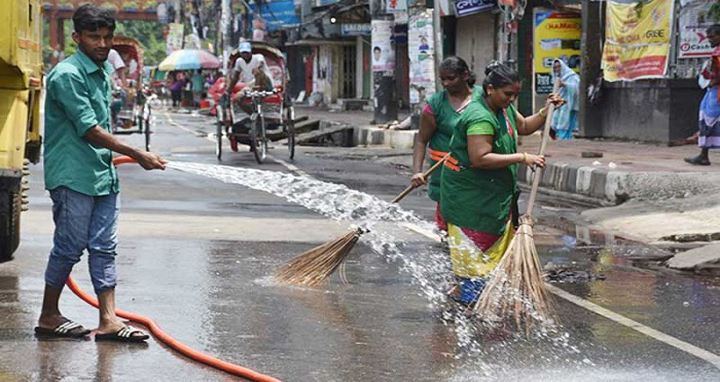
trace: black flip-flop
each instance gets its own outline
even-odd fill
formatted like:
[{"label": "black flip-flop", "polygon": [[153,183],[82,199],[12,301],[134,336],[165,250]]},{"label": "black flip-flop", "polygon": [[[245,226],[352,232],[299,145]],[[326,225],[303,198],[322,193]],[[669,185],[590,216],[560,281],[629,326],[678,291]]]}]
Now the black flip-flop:
[{"label": "black flip-flop", "polygon": [[[134,328],[130,326],[124,326],[115,333],[97,334],[95,336],[95,341],[105,341],[126,342],[130,342],[134,343],[143,342],[147,340],[150,337],[142,331],[138,329]],[[142,335],[137,335],[138,332]]]},{"label": "black flip-flop", "polygon": [[711,165],[710,161],[702,158],[699,156],[695,157],[689,158],[684,158],[684,161],[690,164],[695,165],[707,166]]},{"label": "black flip-flop", "polygon": [[78,323],[71,320],[68,320],[63,323],[58,325],[54,328],[50,329],[50,328],[35,327],[35,334],[43,336],[61,338],[81,338],[87,336],[92,331],[83,327]]}]

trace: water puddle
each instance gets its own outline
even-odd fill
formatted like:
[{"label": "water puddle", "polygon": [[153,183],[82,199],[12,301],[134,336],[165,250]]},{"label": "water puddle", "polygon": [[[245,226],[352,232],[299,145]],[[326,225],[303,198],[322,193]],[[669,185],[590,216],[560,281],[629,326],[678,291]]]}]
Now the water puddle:
[{"label": "water puddle", "polygon": [[[449,256],[440,246],[428,246],[418,251],[416,246],[407,246],[413,249],[412,253],[406,253],[403,240],[389,230],[380,229],[380,223],[408,223],[440,235],[435,225],[394,204],[344,186],[279,172],[196,163],[170,162],[168,167],[273,194],[335,220],[346,223],[352,229],[360,228],[368,231],[360,239],[375,252],[382,255],[389,261],[397,263],[400,269],[410,274],[413,283],[427,300],[429,308],[439,313],[440,318],[454,333],[457,348],[452,356],[467,370],[468,364],[480,375],[491,377],[506,368],[517,368],[519,363],[528,367],[546,364],[551,365],[559,363],[574,369],[592,366],[593,362],[582,354],[583,344],[574,342],[566,330],[551,320],[540,322],[537,329],[528,334],[515,332],[502,327],[490,327],[480,324],[477,319],[468,317],[463,307],[448,301],[447,292],[452,286],[451,281],[452,272]],[[264,277],[258,284],[271,286],[272,280]],[[527,357],[524,361],[519,361],[518,352]],[[508,357],[517,362],[507,363]]]}]

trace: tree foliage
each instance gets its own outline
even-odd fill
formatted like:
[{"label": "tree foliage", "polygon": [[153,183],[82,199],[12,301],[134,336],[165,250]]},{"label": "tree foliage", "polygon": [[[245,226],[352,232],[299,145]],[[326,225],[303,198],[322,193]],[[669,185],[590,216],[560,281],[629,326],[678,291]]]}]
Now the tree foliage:
[{"label": "tree foliage", "polygon": [[144,52],[144,60],[146,65],[158,65],[166,56],[166,44],[163,35],[163,25],[158,22],[154,21],[124,20],[117,23],[115,34],[132,38],[138,41],[143,48]]},{"label": "tree foliage", "polygon": [[[143,48],[145,65],[158,65],[166,56],[166,45],[163,34],[163,25],[155,21],[131,20],[117,21],[116,26],[115,34],[132,38],[138,41]],[[73,28],[71,20],[66,20],[64,24],[65,48],[64,50],[65,58],[72,54],[77,50],[77,44],[73,41],[71,36]],[[49,42],[49,21],[46,20],[44,25],[43,46],[43,55],[46,65],[49,65],[53,49]]]}]

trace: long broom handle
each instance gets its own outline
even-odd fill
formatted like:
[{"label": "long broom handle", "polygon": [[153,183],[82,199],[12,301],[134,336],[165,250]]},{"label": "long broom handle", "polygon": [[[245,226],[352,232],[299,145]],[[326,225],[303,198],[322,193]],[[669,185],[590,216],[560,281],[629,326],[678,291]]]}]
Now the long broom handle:
[{"label": "long broom handle", "polygon": [[[534,206],[541,179],[543,174],[543,169],[539,168],[535,171],[532,186],[527,208],[526,215],[532,216]],[[550,126],[551,126],[553,114],[555,110],[555,106],[551,103],[548,109],[539,154],[540,156],[544,155],[546,149],[549,136]],[[553,95],[558,92],[560,81],[559,76],[553,87]]]},{"label": "long broom handle", "polygon": [[[426,178],[434,172],[443,165],[446,160],[450,157],[450,154],[448,153],[440,160],[426,171],[423,175]],[[403,199],[407,195],[418,186],[411,184],[395,198],[392,201],[392,203],[396,203]]]}]

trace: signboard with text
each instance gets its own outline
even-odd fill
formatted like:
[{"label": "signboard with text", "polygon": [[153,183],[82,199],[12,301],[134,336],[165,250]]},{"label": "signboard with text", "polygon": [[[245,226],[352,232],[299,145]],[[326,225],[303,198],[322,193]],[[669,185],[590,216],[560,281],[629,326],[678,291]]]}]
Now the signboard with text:
[{"label": "signboard with text", "polygon": [[[266,31],[272,31],[281,29],[284,27],[300,26],[300,20],[296,11],[294,0],[281,0],[283,1],[263,2],[262,11],[260,14],[261,18],[266,22]],[[255,3],[251,5],[253,12],[257,12],[257,4]]]},{"label": "signboard with text", "polygon": [[579,14],[573,13],[562,13],[545,10],[536,9],[534,15],[534,63],[535,89],[536,94],[548,94],[552,92],[553,86],[551,78],[552,76],[553,62],[556,58],[562,60],[574,71],[579,72],[581,61],[581,19]]},{"label": "signboard with text", "polygon": [[691,0],[682,6],[678,14],[679,23],[680,41],[678,45],[678,58],[685,58],[708,57],[712,55],[713,50],[707,37],[706,32],[707,28],[713,24],[708,15],[712,6],[717,0]]},{"label": "signboard with text", "polygon": [[455,8],[457,17],[465,16],[489,10],[496,8],[496,0],[457,0],[455,3]]},{"label": "signboard with text", "polygon": [[341,32],[342,36],[364,36],[371,35],[372,28],[370,23],[348,23],[341,25]]},{"label": "signboard with text", "polygon": [[643,3],[642,7],[638,7],[636,2],[629,0],[608,0],[606,19],[606,39],[603,52],[602,65],[605,81],[629,81],[648,78],[663,78],[667,70],[671,38],[671,22],[673,18],[674,0],[653,0]]}]

